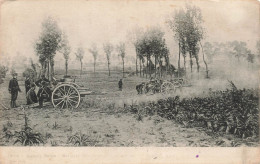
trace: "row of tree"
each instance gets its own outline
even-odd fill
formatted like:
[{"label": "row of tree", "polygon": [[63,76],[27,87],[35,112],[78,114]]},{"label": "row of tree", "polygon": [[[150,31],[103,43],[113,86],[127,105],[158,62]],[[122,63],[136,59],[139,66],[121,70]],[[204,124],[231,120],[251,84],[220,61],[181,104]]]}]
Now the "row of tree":
[{"label": "row of tree", "polygon": [[[170,64],[170,54],[164,37],[165,33],[158,27],[151,27],[145,30],[141,29],[138,29],[131,33],[131,39],[135,48],[136,56],[136,74],[143,76],[150,77],[154,74],[155,77],[162,77],[164,73],[172,75],[177,72],[177,76],[186,75],[187,58],[189,58],[190,70],[191,74],[193,71],[194,59],[197,67],[197,73],[200,69],[199,54],[202,54],[202,58],[206,69],[206,77],[209,77],[208,63],[205,56],[206,55],[210,63],[213,56],[224,51],[228,54],[235,57],[239,61],[241,57],[245,57],[249,63],[253,63],[255,59],[255,55],[246,47],[246,43],[236,41],[223,44],[218,43],[213,45],[207,41],[203,46],[201,43],[205,35],[205,30],[203,27],[203,20],[201,10],[197,6],[186,5],[186,7],[175,11],[174,15],[166,20],[174,35],[174,39],[177,41],[179,50],[178,57],[178,69],[176,70],[173,65]],[[54,75],[54,57],[57,52],[63,53],[65,61],[66,77],[68,73],[68,62],[71,51],[68,39],[65,33],[58,27],[57,23],[53,18],[49,17],[42,24],[42,31],[40,36],[35,45],[36,54],[38,55],[42,70],[41,74],[47,74],[51,79]],[[107,60],[108,74],[110,77],[111,53],[116,53],[122,58],[123,75],[124,77],[124,67],[126,52],[125,43],[120,43],[115,46],[108,42],[103,44],[103,50]],[[96,61],[99,54],[98,49],[96,44],[94,44],[87,51],[92,54],[94,59],[94,74],[96,71]],[[76,59],[80,61],[81,66],[81,70],[80,74],[82,74],[82,65],[85,52],[81,45],[80,45],[75,53]],[[183,59],[183,68],[181,68],[181,56]],[[184,74],[180,73],[183,69]]]},{"label": "row of tree", "polygon": [[180,70],[180,57],[182,53],[184,64],[184,69],[186,73],[186,58],[188,54],[190,61],[190,70],[192,73],[193,69],[193,59],[195,59],[197,67],[197,71],[198,73],[200,69],[199,60],[199,54],[200,48],[202,48],[203,60],[206,67],[206,77],[210,77],[208,75],[208,66],[204,56],[203,48],[201,44],[202,39],[204,39],[204,35],[205,31],[202,25],[203,21],[202,14],[200,8],[196,7],[197,6],[186,5],[186,9],[180,9],[175,11],[173,17],[168,20],[168,23],[170,27],[174,33],[174,37],[175,39],[178,43],[179,47],[178,66],[178,70]]},{"label": "row of tree", "polygon": [[[69,75],[68,74],[68,63],[69,57],[71,53],[71,48],[67,36],[59,27],[56,21],[52,17],[48,17],[47,19],[43,21],[42,26],[42,31],[38,39],[35,44],[35,51],[38,57],[39,57],[39,61],[41,65],[41,73],[39,74],[47,75],[48,78],[52,79],[54,75],[54,58],[56,53],[59,52],[63,54],[65,61],[65,69],[66,71],[65,76]],[[108,68],[108,75],[110,76],[111,55],[114,49],[114,47],[110,42],[103,44],[103,49],[106,55],[107,62]],[[120,42],[116,47],[116,53],[121,57],[123,65],[123,77],[124,75],[124,63],[126,53],[125,50],[125,43]],[[85,52],[83,48],[80,45],[75,53],[76,59],[80,62],[81,68],[80,74],[82,74],[82,70],[83,60]],[[94,74],[96,69],[96,62],[98,54],[98,50],[96,44],[94,44],[87,50],[93,55],[94,61]]]}]

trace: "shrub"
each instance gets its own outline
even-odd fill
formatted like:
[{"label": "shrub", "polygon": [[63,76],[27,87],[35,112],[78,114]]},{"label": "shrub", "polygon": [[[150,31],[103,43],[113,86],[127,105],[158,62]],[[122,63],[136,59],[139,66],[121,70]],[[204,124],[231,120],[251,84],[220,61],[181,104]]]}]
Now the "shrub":
[{"label": "shrub", "polygon": [[42,135],[41,134],[36,132],[37,133],[33,132],[32,128],[29,127],[28,122],[29,121],[27,116],[24,112],[23,116],[24,114],[24,120],[25,120],[24,124],[24,128],[21,129],[21,131],[15,131],[14,137],[16,138],[15,143],[14,141],[14,145],[17,143],[19,143],[24,146],[29,146],[38,145],[42,143],[43,144],[44,144]]}]

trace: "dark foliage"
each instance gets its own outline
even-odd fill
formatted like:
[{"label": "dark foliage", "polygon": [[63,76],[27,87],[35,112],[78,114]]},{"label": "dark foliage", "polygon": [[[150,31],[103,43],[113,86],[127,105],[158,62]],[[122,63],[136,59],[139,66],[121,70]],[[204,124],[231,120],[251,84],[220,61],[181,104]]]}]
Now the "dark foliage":
[{"label": "dark foliage", "polygon": [[160,99],[155,103],[151,103],[147,105],[150,107],[145,107],[150,110],[155,110],[159,116],[166,118],[170,120],[174,120],[186,126],[194,126],[207,128],[213,132],[224,132],[228,133],[233,134],[239,137],[244,138],[255,136],[259,136],[259,124],[258,120],[259,116],[258,99],[259,98],[257,90],[249,89],[237,89],[233,83],[231,82],[232,89],[228,89],[224,91],[210,92],[210,96],[205,98],[200,97],[184,99],[180,100],[178,96],[174,97],[170,97],[166,99]]}]

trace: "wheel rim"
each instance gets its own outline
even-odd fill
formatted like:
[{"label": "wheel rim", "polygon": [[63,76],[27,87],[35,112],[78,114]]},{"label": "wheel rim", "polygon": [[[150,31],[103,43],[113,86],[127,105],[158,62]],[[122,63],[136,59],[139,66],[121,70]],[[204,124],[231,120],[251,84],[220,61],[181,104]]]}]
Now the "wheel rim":
[{"label": "wheel rim", "polygon": [[79,106],[80,100],[80,94],[78,90],[72,85],[66,84],[62,84],[55,88],[52,94],[52,103],[55,108],[62,108],[60,109],[67,108],[77,108]]}]

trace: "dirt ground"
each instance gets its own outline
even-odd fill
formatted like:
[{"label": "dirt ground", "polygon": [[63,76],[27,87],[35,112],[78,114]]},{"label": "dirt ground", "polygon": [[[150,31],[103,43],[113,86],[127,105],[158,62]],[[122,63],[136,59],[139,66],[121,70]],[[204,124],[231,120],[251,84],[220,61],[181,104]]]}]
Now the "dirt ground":
[{"label": "dirt ground", "polygon": [[[162,118],[156,115],[152,116],[145,116],[139,121],[136,115],[121,110],[125,104],[139,103],[145,101],[149,101],[167,96],[159,94],[153,95],[137,95],[135,88],[136,85],[145,80],[144,78],[134,77],[128,77],[123,79],[123,91],[119,91],[117,84],[122,75],[114,72],[111,77],[108,77],[106,72],[98,72],[94,78],[94,74],[87,74],[76,80],[77,84],[84,86],[97,93],[103,93],[105,94],[89,95],[83,97],[79,108],[73,110],[69,109],[65,109],[61,110],[55,109],[49,104],[42,109],[34,108],[27,108],[5,109],[1,108],[0,115],[0,124],[1,128],[5,127],[11,132],[20,131],[24,124],[24,117],[22,114],[26,114],[29,119],[29,126],[36,132],[40,132],[46,140],[45,146],[75,146],[73,142],[69,142],[69,138],[74,135],[85,135],[87,139],[83,146],[158,146],[162,147],[167,146],[174,147],[197,146],[203,147],[206,146],[239,146],[243,145],[244,141],[233,136],[224,135],[220,136],[212,135],[208,135],[208,131],[198,128],[188,128],[173,121]],[[184,97],[205,93],[209,86],[198,90],[198,87],[206,84],[200,84],[194,83],[192,88],[184,88],[181,96]],[[7,92],[8,78],[7,76],[5,83],[1,85],[1,101],[5,106],[9,106],[9,93]],[[0,146],[12,146],[15,141],[14,137],[7,138],[1,129]],[[19,76],[19,83],[22,90],[19,94],[17,104],[20,105],[25,104],[24,89],[24,84],[23,79]],[[256,146],[256,143],[252,143],[248,142],[247,145]]]}]

